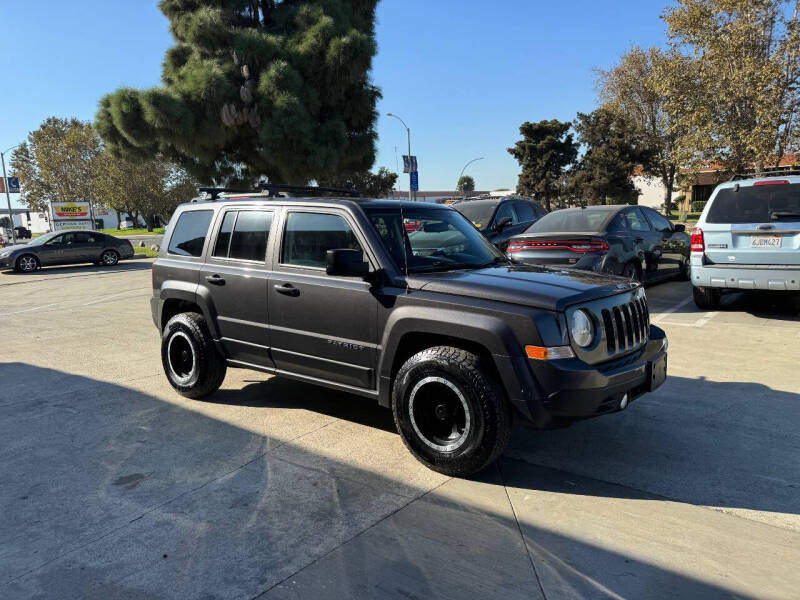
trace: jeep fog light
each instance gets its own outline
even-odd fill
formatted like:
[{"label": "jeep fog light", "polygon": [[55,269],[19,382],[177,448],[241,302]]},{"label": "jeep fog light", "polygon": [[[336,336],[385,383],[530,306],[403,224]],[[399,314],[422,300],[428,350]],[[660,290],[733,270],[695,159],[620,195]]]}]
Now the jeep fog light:
[{"label": "jeep fog light", "polygon": [[581,347],[587,347],[594,341],[594,326],[591,319],[584,310],[580,309],[574,312],[570,320],[570,331],[574,341]]}]

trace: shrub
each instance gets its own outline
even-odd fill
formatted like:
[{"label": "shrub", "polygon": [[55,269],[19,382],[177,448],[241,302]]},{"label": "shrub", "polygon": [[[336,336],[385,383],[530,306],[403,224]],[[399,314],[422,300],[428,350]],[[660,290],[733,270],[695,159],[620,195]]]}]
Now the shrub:
[{"label": "shrub", "polygon": [[691,211],[695,213],[699,213],[702,212],[705,206],[707,201],[693,201],[691,204]]}]

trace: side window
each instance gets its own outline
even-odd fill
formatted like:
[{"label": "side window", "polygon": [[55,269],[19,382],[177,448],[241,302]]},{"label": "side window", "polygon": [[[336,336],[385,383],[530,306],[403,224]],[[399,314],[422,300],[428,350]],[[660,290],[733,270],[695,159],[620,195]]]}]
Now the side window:
[{"label": "side window", "polygon": [[97,236],[87,233],[83,232],[79,232],[74,234],[76,239],[75,238],[76,243],[82,244],[86,244],[95,243],[98,241]]},{"label": "side window", "polygon": [[263,211],[240,211],[231,236],[229,258],[233,259],[263,262],[265,261],[268,236],[272,221],[272,213]]},{"label": "side window", "polygon": [[213,214],[211,210],[185,211],[179,218],[172,233],[168,248],[168,253],[183,256],[197,257],[201,256],[205,240]]},{"label": "side window", "polygon": [[521,223],[531,222],[535,220],[536,218],[533,206],[529,203],[524,201],[518,201],[514,203],[517,214]]},{"label": "side window", "polygon": [[608,231],[614,233],[621,233],[629,230],[629,221],[626,217],[626,213],[621,213],[616,216],[611,222],[608,227]]},{"label": "side window", "polygon": [[46,243],[46,245],[51,246],[58,246],[64,243],[64,238],[65,238],[64,234],[62,234],[54,237]]},{"label": "side window", "polygon": [[640,232],[650,231],[649,225],[639,209],[632,209],[625,213],[625,217],[628,223],[628,228],[633,231]]},{"label": "side window", "polygon": [[236,219],[237,213],[236,211],[230,211],[225,213],[225,215],[217,236],[213,256],[217,257],[226,258],[229,250],[231,233],[233,229],[233,225]]},{"label": "side window", "polygon": [[655,211],[651,209],[644,209],[647,218],[652,224],[655,230],[663,232],[671,230],[672,228],[670,221]]},{"label": "side window", "polygon": [[290,212],[287,217],[283,243],[281,264],[325,269],[326,265],[326,254],[328,249],[351,249],[362,250],[354,233],[345,219],[339,215],[329,214],[298,212]]},{"label": "side window", "polygon": [[515,224],[519,222],[516,214],[513,208],[512,202],[503,202],[498,209],[494,219],[494,223],[495,225],[500,222],[503,218],[509,217],[512,219],[511,224]]},{"label": "side window", "polygon": [[74,245],[76,241],[76,234],[74,233],[67,233],[62,236],[62,240],[61,243],[65,245]]}]

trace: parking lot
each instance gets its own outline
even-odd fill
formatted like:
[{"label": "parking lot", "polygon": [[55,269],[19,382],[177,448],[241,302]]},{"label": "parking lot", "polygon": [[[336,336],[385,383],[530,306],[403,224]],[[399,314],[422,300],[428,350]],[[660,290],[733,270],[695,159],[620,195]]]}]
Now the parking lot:
[{"label": "parking lot", "polygon": [[449,479],[424,468],[403,448],[388,411],[361,398],[232,368],[221,390],[206,401],[190,401],[173,392],[162,373],[158,335],[149,317],[150,260],[135,260],[110,268],[89,266],[45,269],[34,274],[0,273],[0,594],[2,598],[661,598],[796,598],[800,587],[800,380],[800,317],[794,303],[768,296],[730,296],[717,313],[696,310],[688,283],[673,282],[648,288],[652,320],[668,332],[670,343],[670,376],[665,385],[619,413],[545,433],[519,429],[501,462],[472,480]]}]

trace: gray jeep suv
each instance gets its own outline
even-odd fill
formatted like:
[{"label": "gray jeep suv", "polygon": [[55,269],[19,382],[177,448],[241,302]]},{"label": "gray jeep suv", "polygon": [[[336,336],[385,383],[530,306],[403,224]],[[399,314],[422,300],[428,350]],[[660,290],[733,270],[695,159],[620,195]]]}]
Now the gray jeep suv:
[{"label": "gray jeep suv", "polygon": [[[450,475],[468,475],[481,469],[500,456],[508,441],[514,416],[534,428],[561,427],[573,421],[622,410],[634,399],[662,384],[666,377],[667,343],[664,332],[650,323],[645,292],[637,283],[592,273],[514,264],[493,246],[459,212],[439,205],[390,201],[319,198],[273,198],[255,193],[181,205],[172,217],[153,269],[152,317],[162,336],[162,361],[168,380],[179,393],[194,399],[213,393],[221,384],[228,367],[248,368],[370,397],[392,410],[397,428],[408,449],[428,467]],[[443,241],[431,246],[433,233]]]}]

